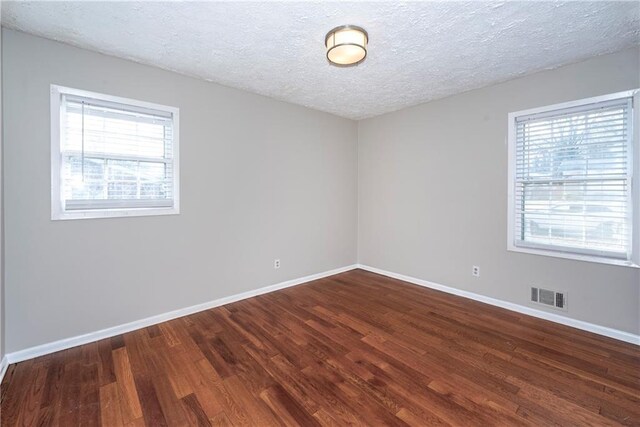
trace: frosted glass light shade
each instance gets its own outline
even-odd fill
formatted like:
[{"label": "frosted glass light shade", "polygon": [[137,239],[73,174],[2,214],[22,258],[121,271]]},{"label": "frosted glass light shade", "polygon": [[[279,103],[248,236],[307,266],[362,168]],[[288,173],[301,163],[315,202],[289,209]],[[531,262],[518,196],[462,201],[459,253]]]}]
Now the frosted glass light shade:
[{"label": "frosted glass light shade", "polygon": [[366,31],[360,27],[349,25],[336,27],[327,34],[325,39],[325,43],[327,50],[326,54],[329,62],[333,65],[345,67],[359,64],[366,58],[367,54],[368,35]]}]

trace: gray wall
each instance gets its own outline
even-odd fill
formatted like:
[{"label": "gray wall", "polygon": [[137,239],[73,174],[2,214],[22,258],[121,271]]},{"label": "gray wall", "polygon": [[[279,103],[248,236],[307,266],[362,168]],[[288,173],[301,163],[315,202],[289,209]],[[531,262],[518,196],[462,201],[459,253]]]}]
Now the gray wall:
[{"label": "gray wall", "polygon": [[[12,302],[6,306],[6,348],[9,352],[89,332],[295,278],[356,263],[357,181],[357,123],[267,98],[4,29],[3,38],[5,151],[6,299]],[[50,166],[49,87],[51,83],[180,107],[181,215],[65,221],[50,221]],[[273,270],[273,260],[281,258],[282,268]]]},{"label": "gray wall", "polygon": [[[639,51],[635,49],[597,58],[421,105],[359,122],[359,263],[527,306],[530,286],[537,285],[568,290],[568,312],[557,312],[569,317],[639,334],[640,270],[627,267],[620,267],[517,253],[507,252],[507,116],[509,112],[640,87]],[[472,264],[481,267],[481,278],[471,277]]]},{"label": "gray wall", "polygon": [[[3,204],[3,185],[2,178],[3,172],[2,168],[3,150],[3,137],[2,114],[2,47],[2,32],[0,29],[0,362],[5,355],[5,346],[4,342],[5,338],[4,329],[5,324],[4,319],[4,242],[3,217],[4,213]],[[0,16],[1,14],[1,7],[0,9]]]}]

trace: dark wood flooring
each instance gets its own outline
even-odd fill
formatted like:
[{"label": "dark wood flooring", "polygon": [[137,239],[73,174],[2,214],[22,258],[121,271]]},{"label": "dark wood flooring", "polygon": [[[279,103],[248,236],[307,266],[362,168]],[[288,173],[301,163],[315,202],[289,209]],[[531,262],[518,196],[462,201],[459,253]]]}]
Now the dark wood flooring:
[{"label": "dark wood flooring", "polygon": [[108,339],[10,366],[2,384],[1,425],[119,426],[204,425],[434,425],[482,426],[499,425],[640,425],[640,354],[639,347],[359,270],[355,270],[310,283],[220,307]]}]

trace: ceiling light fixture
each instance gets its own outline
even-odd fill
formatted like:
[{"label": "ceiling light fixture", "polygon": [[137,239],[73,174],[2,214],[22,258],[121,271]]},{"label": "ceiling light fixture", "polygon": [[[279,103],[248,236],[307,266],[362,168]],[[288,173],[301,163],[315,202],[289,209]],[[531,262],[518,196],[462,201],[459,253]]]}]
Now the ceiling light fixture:
[{"label": "ceiling light fixture", "polygon": [[367,55],[367,46],[369,39],[368,34],[363,28],[352,25],[344,25],[335,28],[328,32],[325,38],[325,45],[327,49],[326,55],[330,64],[341,67],[355,66],[364,61]]}]

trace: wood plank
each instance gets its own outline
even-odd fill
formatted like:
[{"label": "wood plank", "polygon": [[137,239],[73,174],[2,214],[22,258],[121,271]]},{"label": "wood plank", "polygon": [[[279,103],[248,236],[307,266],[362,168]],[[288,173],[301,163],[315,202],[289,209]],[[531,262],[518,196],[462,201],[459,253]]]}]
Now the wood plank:
[{"label": "wood plank", "polygon": [[126,347],[121,347],[113,351],[113,357],[115,373],[116,378],[119,389],[118,395],[120,396],[122,408],[123,418],[126,423],[142,417],[142,411],[138,395],[132,373]]},{"label": "wood plank", "polygon": [[300,425],[307,426],[315,426],[320,424],[312,416],[312,414],[307,413],[303,407],[299,404],[278,384],[264,390],[260,395],[262,399],[269,407],[277,418],[286,425],[291,426],[296,426]]},{"label": "wood plank", "polygon": [[212,426],[208,418],[196,396],[193,393],[182,398],[181,401],[186,411],[189,415],[191,425],[197,425],[201,427],[207,427]]},{"label": "wood plank", "polygon": [[123,426],[124,424],[120,402],[119,388],[117,383],[114,382],[100,387],[101,424],[104,426]]}]

